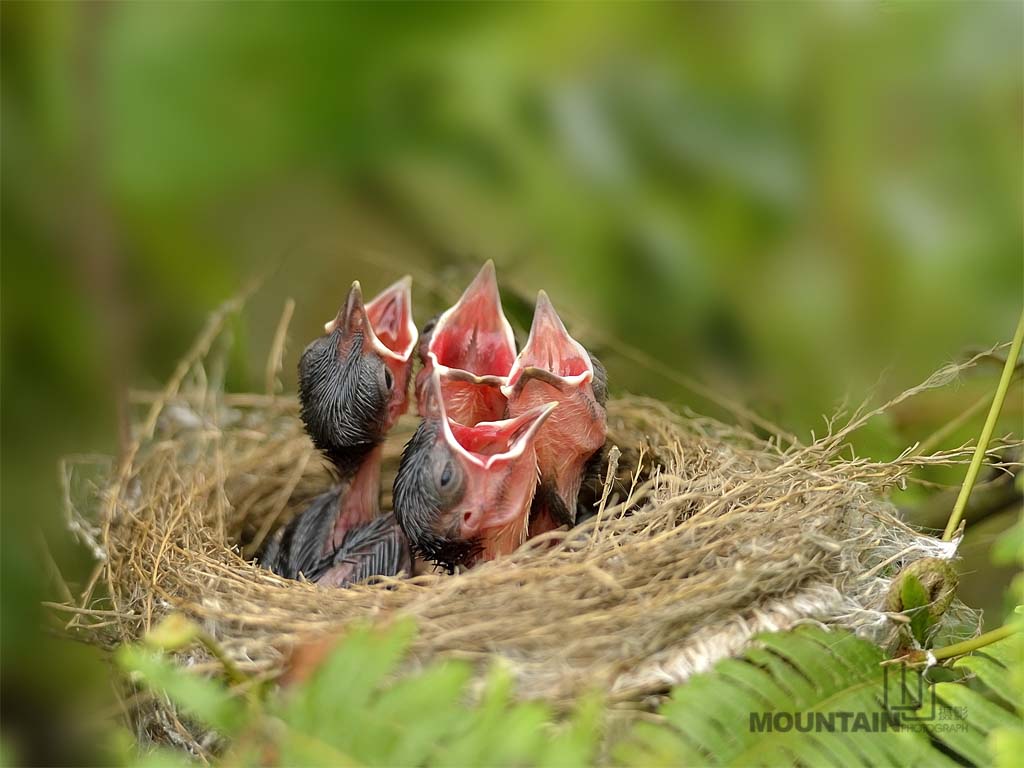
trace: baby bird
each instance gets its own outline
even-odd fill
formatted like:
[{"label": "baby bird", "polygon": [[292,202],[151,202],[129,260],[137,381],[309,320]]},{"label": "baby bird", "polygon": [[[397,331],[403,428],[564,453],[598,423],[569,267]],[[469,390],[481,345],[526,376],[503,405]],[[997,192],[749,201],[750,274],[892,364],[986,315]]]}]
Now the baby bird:
[{"label": "baby bird", "polygon": [[417,333],[411,310],[411,279],[406,276],[365,305],[358,281],[354,282],[338,315],[325,325],[325,334],[308,345],[299,362],[299,383],[300,415],[313,442],[335,466],[341,483],[339,488],[318,498],[269,543],[260,559],[266,566],[283,575],[310,574],[342,546],[348,532],[373,520],[379,513],[380,459],[382,440],[408,405],[408,386]]},{"label": "baby bird", "polygon": [[368,304],[364,304],[359,282],[355,281],[336,317],[325,325],[325,334],[308,345],[299,362],[299,395],[302,419],[313,442],[335,465],[344,477],[361,464],[365,454],[378,445],[406,408],[412,353],[416,346],[417,334],[411,311],[411,278],[405,277],[388,288]]},{"label": "baby bird", "polygon": [[462,424],[473,425],[481,421],[493,421],[504,417],[506,404],[501,391],[516,355],[515,341],[511,327],[502,310],[493,261],[488,260],[458,302],[425,327],[420,349],[422,367],[416,378],[416,390],[421,415],[425,415],[423,403],[430,397],[428,392],[434,372],[439,373],[443,397],[449,417]]},{"label": "baby bird", "polygon": [[536,436],[557,403],[540,404],[511,419],[481,422],[469,427],[448,418],[439,374],[435,372],[420,404],[426,415],[403,453],[394,487],[394,512],[415,551],[452,571],[456,565],[469,565],[513,551],[526,539],[531,502],[537,485]]},{"label": "baby bird", "polygon": [[511,418],[529,412],[539,404],[556,401],[559,408],[541,429],[536,442],[536,449],[540,478],[529,530],[531,536],[576,522],[577,501],[585,467],[605,443],[607,430],[606,410],[607,382],[605,368],[583,346],[570,336],[543,289],[538,295],[529,339],[511,369],[508,383],[501,389],[508,400],[508,413]]}]

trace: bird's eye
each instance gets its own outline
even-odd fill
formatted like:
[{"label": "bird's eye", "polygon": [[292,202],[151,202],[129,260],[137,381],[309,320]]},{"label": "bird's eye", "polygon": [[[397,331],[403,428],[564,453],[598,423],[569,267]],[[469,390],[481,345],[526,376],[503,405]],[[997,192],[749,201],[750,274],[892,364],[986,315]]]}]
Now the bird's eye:
[{"label": "bird's eye", "polygon": [[447,462],[442,472],[440,478],[440,484],[442,488],[447,488],[452,482],[454,478],[454,471],[451,462]]},{"label": "bird's eye", "polygon": [[434,470],[434,486],[437,496],[443,507],[449,507],[456,503],[462,494],[465,480],[463,473],[453,458],[447,456],[440,459]]},{"label": "bird's eye", "polygon": [[383,380],[384,386],[386,390],[390,391],[394,385],[394,381],[393,376],[390,370],[386,366],[384,367]]}]

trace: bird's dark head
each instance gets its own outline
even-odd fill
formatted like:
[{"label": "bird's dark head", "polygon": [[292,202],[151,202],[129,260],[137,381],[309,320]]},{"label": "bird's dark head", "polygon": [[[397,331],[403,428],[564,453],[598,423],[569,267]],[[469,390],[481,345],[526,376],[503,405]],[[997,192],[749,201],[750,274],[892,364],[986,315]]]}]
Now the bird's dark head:
[{"label": "bird's dark head", "polygon": [[354,282],[337,316],[325,325],[325,334],[308,345],[299,362],[299,394],[302,418],[315,445],[330,456],[351,449],[379,443],[407,406],[409,377],[412,353],[416,346],[417,334],[411,311],[411,279],[407,277],[391,286],[369,303],[364,303],[359,282]]},{"label": "bird's dark head", "polygon": [[394,513],[415,548],[426,557],[449,568],[513,551],[525,539],[530,506],[537,484],[537,468],[534,444],[538,430],[554,409],[554,402],[539,406],[515,418],[466,426],[448,419],[440,395],[440,382],[435,374],[427,414],[403,453],[394,488]]},{"label": "bird's dark head", "polygon": [[504,411],[504,398],[500,392],[516,354],[514,335],[502,309],[493,261],[487,261],[457,303],[440,315],[434,323],[420,352],[424,366],[417,378],[417,395],[423,399],[434,372],[440,374],[451,416],[469,425],[481,420],[502,418]]}]

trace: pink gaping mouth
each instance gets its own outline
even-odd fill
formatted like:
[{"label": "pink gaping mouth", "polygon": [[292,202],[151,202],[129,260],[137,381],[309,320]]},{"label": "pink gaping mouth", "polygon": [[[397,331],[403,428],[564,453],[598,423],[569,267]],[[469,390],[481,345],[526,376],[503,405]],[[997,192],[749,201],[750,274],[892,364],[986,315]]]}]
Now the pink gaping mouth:
[{"label": "pink gaping mouth", "polygon": [[493,262],[488,261],[454,306],[441,315],[435,327],[428,350],[435,367],[443,373],[450,371],[464,371],[471,378],[496,377],[504,379],[513,365],[516,353],[512,329],[502,311]]},{"label": "pink gaping mouth", "polygon": [[510,461],[521,456],[532,442],[538,431],[557,405],[555,401],[531,409],[516,417],[499,421],[484,422],[468,427],[448,419],[445,420],[446,437],[450,446],[474,463],[486,469],[499,462]]},{"label": "pink gaping mouth", "polygon": [[542,290],[538,294],[535,312],[528,341],[516,359],[508,375],[509,382],[502,390],[508,396],[523,375],[545,373],[564,384],[577,385],[593,378],[593,365],[587,352],[576,340],[571,337],[553,307],[546,293]]},{"label": "pink gaping mouth", "polygon": [[375,339],[383,350],[377,349],[402,362],[408,361],[416,345],[418,334],[412,315],[411,286],[411,277],[407,276],[392,285],[366,305],[367,316]]},{"label": "pink gaping mouth", "polygon": [[404,363],[409,360],[417,342],[418,332],[412,316],[411,277],[405,276],[382,292],[369,303],[363,304],[360,281],[354,281],[345,305],[336,317],[324,325],[325,333],[333,333],[343,321],[352,329],[357,322],[360,313],[366,317],[368,326],[364,332],[372,348],[384,358]]}]

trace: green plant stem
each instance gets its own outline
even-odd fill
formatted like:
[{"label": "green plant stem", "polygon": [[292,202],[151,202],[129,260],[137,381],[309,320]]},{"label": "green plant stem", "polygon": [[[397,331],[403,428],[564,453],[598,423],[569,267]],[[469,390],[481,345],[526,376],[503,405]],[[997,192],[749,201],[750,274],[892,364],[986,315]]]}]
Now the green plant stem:
[{"label": "green plant stem", "polygon": [[941,648],[932,650],[933,657],[939,661],[963,655],[979,649],[1004,639],[1021,630],[1021,625],[1017,623],[1008,623],[1003,626],[974,638]]},{"label": "green plant stem", "polygon": [[1008,390],[1024,340],[1024,311],[1022,311],[1016,332],[990,409],[966,476],[943,536],[943,541],[950,541],[958,527],[972,490],[979,474],[987,448],[992,436]]},{"label": "green plant stem", "polygon": [[913,650],[903,655],[880,662],[884,666],[899,664],[904,664],[915,667],[927,664],[930,658],[935,661],[942,661],[964,655],[983,648],[1006,638],[1020,631],[1024,626],[1018,622],[1012,622],[972,639],[929,651],[925,650]]}]

